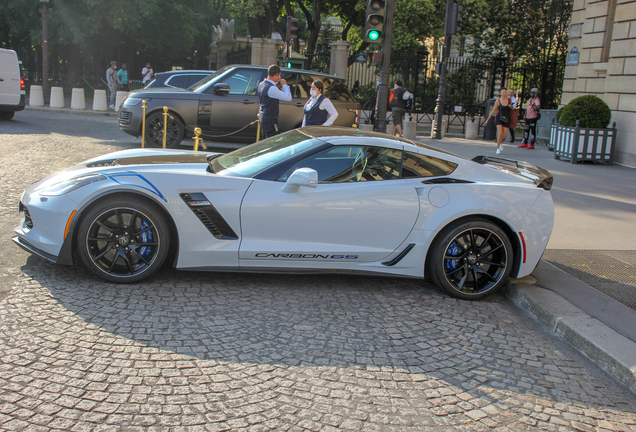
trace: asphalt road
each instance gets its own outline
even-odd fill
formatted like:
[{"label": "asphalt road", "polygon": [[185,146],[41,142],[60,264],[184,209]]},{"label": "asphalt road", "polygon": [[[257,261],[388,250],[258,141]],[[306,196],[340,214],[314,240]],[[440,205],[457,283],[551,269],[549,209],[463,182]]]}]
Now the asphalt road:
[{"label": "asphalt road", "polygon": [[144,283],[127,286],[104,283],[82,269],[57,266],[16,248],[10,240],[13,228],[19,221],[17,205],[22,189],[43,176],[99,154],[138,146],[137,140],[119,131],[115,118],[28,112],[18,113],[12,122],[0,122],[0,172],[3,188],[0,200],[0,401],[0,430],[251,430],[373,431],[522,430],[636,431],[636,398],[562,341],[551,336],[499,294],[478,302],[457,301],[433,286],[417,280],[329,275],[316,276],[181,272],[166,267]]}]

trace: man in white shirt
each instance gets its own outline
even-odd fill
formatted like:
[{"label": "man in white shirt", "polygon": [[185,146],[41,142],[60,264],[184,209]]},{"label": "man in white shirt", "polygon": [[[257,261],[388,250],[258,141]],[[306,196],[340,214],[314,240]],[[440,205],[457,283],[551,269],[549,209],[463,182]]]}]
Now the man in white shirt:
[{"label": "man in white shirt", "polygon": [[[275,65],[271,65],[268,69],[268,77],[259,84],[257,91],[260,106],[258,116],[261,127],[262,139],[268,138],[277,134],[278,130],[279,104],[280,100],[287,101],[291,101],[292,97],[290,89],[285,79],[281,79],[281,71],[279,66]],[[282,86],[282,90],[275,85],[279,82]]]},{"label": "man in white shirt", "polygon": [[148,62],[146,66],[142,69],[142,83],[144,86],[150,82],[152,80],[153,70],[150,63]]}]

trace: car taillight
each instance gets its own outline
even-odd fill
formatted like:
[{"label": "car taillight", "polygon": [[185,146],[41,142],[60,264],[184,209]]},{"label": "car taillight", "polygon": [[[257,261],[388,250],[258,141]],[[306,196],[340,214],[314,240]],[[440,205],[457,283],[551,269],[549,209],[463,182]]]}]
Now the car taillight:
[{"label": "car taillight", "polygon": [[24,77],[21,77],[20,82],[21,87],[21,91],[25,91],[25,81]]}]

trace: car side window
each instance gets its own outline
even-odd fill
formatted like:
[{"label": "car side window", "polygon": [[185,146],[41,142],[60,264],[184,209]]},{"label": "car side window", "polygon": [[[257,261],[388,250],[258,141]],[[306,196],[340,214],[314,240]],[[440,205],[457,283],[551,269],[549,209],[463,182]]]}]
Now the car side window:
[{"label": "car side window", "polygon": [[187,85],[188,87],[193,85],[199,81],[205,78],[208,75],[190,75],[188,80]]},{"label": "car side window", "polygon": [[297,168],[310,168],[317,171],[319,183],[334,183],[398,179],[401,167],[402,151],[387,148],[364,146],[333,146],[308,157],[298,162],[288,169],[278,181],[286,181]]},{"label": "car side window", "polygon": [[238,69],[222,79],[222,81],[230,86],[230,90],[229,94],[236,95],[256,95],[259,82],[262,75],[262,71],[256,70]]},{"label": "car side window", "polygon": [[410,152],[404,152],[404,157],[402,167],[402,178],[410,178],[429,177],[449,175],[456,169],[458,165],[452,162],[446,161],[442,159]]},{"label": "car side window", "polygon": [[176,75],[174,76],[173,76],[167,80],[166,84],[173,87],[181,88],[185,88],[187,79],[187,75]]},{"label": "car side window", "polygon": [[323,77],[316,77],[317,79],[322,80],[325,88],[324,91],[324,95],[328,98],[333,101],[340,101],[347,102],[354,101],[354,99],[350,92],[342,80],[338,79]]},{"label": "car side window", "polygon": [[309,82],[309,87],[304,79],[303,75],[293,72],[285,72],[283,77],[287,82],[290,88],[291,93],[293,98],[299,98],[308,99],[311,85]]}]

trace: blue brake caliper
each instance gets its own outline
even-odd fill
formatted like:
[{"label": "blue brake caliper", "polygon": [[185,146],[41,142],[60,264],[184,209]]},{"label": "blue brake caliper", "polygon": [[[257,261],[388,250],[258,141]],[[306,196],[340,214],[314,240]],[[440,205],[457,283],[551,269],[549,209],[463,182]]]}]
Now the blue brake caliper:
[{"label": "blue brake caliper", "polygon": [[[152,233],[150,229],[141,234],[140,238],[143,243],[152,242]],[[143,246],[139,251],[139,255],[146,259],[151,253],[151,246]],[[149,224],[143,219],[141,219],[140,227],[142,231],[149,227]]]},{"label": "blue brake caliper", "polygon": [[[447,255],[454,256],[458,256],[460,253],[460,248],[457,242],[455,241],[451,243],[447,250]],[[450,272],[456,269],[458,264],[458,261],[453,259],[447,259],[445,264],[447,272]]]}]

